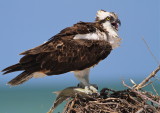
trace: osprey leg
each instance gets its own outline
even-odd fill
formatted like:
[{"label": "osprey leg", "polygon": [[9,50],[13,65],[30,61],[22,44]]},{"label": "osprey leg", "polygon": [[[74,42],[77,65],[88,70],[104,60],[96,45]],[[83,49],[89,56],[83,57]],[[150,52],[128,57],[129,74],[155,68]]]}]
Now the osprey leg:
[{"label": "osprey leg", "polygon": [[90,68],[86,68],[88,69],[85,69],[81,71],[75,71],[74,73],[75,77],[81,82],[77,85],[80,87],[84,88],[86,93],[89,94],[96,93],[99,91],[93,86],[95,85],[91,86],[93,85],[89,83],[89,76]]}]

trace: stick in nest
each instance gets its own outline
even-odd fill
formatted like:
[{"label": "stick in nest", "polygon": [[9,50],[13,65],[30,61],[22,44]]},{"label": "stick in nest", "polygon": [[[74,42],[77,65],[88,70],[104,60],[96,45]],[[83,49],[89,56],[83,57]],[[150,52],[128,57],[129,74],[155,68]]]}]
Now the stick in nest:
[{"label": "stick in nest", "polygon": [[138,90],[142,88],[143,88],[143,85],[144,87],[146,83],[152,78],[153,78],[160,69],[160,66],[158,66],[152,73],[139,84],[134,88],[137,90]]}]

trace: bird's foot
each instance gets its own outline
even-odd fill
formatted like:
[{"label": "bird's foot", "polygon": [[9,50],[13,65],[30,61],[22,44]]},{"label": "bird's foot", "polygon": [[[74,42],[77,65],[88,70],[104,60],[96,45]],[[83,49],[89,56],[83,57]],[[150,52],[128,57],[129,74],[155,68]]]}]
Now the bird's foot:
[{"label": "bird's foot", "polygon": [[91,86],[92,86],[98,90],[98,88],[97,84],[91,84]]},{"label": "bird's foot", "polygon": [[95,84],[90,84],[85,86],[84,84],[80,83],[77,85],[78,87],[84,89],[84,93],[92,95],[93,94],[99,94],[98,91],[98,86]]},{"label": "bird's foot", "polygon": [[[86,86],[84,84],[80,83],[77,85],[77,87],[85,89]],[[98,91],[98,86],[95,84],[91,84],[88,86],[91,86],[97,89]]]},{"label": "bird's foot", "polygon": [[98,94],[98,91],[94,86],[90,85],[89,86],[85,86],[84,90],[85,88],[85,93],[88,94],[90,94],[91,95],[95,93]]}]

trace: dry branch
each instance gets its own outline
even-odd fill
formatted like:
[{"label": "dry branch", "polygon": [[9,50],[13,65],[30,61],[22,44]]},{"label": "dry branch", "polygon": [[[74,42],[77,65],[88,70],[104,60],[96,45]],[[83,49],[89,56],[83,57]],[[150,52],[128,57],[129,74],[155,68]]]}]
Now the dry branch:
[{"label": "dry branch", "polygon": [[[143,98],[144,100],[148,100],[151,101],[153,103],[157,104],[160,107],[160,103],[159,102],[155,101],[152,99],[145,95],[146,92],[143,92],[143,93],[132,88],[133,88],[125,84],[125,82],[124,81],[122,81],[123,85],[128,88],[131,89],[133,92],[137,93],[138,95],[141,96],[141,98]],[[155,98],[154,96],[153,98]],[[143,94],[143,93],[145,93]],[[159,100],[160,98],[158,100]]]},{"label": "dry branch", "polygon": [[160,66],[158,66],[152,73],[139,84],[134,88],[137,90],[138,90],[144,87],[147,82],[156,75],[156,73],[160,70]]}]

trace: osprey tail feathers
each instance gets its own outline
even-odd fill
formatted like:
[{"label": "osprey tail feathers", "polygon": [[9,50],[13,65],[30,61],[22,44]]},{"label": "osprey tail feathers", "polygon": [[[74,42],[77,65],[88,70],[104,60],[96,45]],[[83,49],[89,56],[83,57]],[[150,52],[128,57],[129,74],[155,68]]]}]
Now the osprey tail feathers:
[{"label": "osprey tail feathers", "polygon": [[[23,72],[9,82],[7,83],[13,86],[21,84],[33,77],[32,73],[29,73],[25,71],[23,71]],[[2,70],[2,72],[5,72],[2,74],[5,74],[17,71],[22,71],[23,70],[22,66],[18,63],[17,64],[10,66]]]},{"label": "osprey tail feathers", "polygon": [[23,70],[23,69],[19,63],[18,62],[17,64],[10,66],[2,70],[3,73],[4,71],[3,75],[9,73],[17,71],[19,71]]},{"label": "osprey tail feathers", "polygon": [[27,81],[33,77],[33,74],[29,73],[28,73],[25,71],[23,72],[16,77],[7,83],[10,85],[15,86],[23,83]]}]

